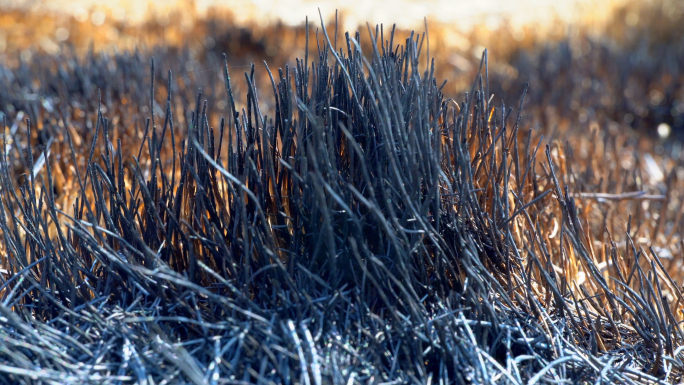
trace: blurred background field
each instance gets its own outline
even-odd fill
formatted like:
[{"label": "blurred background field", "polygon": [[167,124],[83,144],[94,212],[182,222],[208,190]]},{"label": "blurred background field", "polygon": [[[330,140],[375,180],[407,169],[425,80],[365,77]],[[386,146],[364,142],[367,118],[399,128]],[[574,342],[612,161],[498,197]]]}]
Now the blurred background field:
[{"label": "blurred background field", "polygon": [[319,24],[318,7],[330,30],[334,30],[336,9],[340,31],[361,30],[361,38],[367,40],[366,25],[383,24],[387,32],[394,23],[405,37],[411,29],[421,34],[428,23],[431,55],[435,60],[438,79],[448,79],[447,92],[451,97],[463,92],[472,79],[484,48],[488,48],[495,95],[511,102],[520,96],[526,82],[530,82],[530,103],[540,108],[531,110],[543,127],[566,126],[571,121],[588,126],[594,123],[609,124],[607,120],[654,135],[662,122],[675,129],[668,131],[661,125],[661,134],[674,132],[676,137],[684,126],[684,104],[679,95],[684,2],[676,0],[579,0],[551,2],[539,0],[461,2],[457,1],[389,2],[288,0],[243,2],[206,0],[157,2],[121,0],[104,4],[89,0],[59,1],[24,0],[0,2],[0,62],[10,67],[29,62],[34,54],[55,54],[64,50],[74,50],[82,55],[90,49],[111,54],[138,49],[186,49],[188,61],[169,64],[183,82],[220,78],[221,74],[215,56],[226,52],[231,65],[238,67],[265,60],[275,68],[303,56],[304,20],[308,15],[313,34]]},{"label": "blurred background field", "polygon": [[70,14],[82,19],[95,12],[102,12],[119,20],[125,20],[130,23],[138,23],[151,17],[162,20],[175,10],[193,13],[203,17],[218,9],[228,9],[236,11],[234,21],[241,24],[253,21],[264,23],[282,22],[290,26],[299,25],[305,16],[317,17],[319,8],[326,19],[338,11],[346,16],[345,30],[350,30],[360,23],[397,23],[402,29],[421,26],[423,17],[439,22],[456,25],[460,28],[469,28],[481,23],[496,25],[505,20],[517,26],[528,24],[547,25],[556,18],[569,22],[591,18],[598,19],[605,17],[613,7],[626,0],[570,0],[556,1],[534,0],[512,0],[454,1],[438,0],[418,1],[404,0],[392,1],[382,0],[378,1],[300,0],[256,0],[247,2],[235,0],[168,0],[163,2],[147,0],[142,1],[122,0],[103,2],[92,0],[1,0],[0,5],[6,9],[10,8],[55,13]]},{"label": "blurred background field", "polygon": [[[675,162],[684,157],[679,144],[658,139],[684,139],[684,95],[680,68],[684,60],[682,16],[684,2],[677,0],[579,0],[550,2],[539,0],[461,2],[457,1],[389,2],[288,0],[243,2],[206,0],[157,2],[124,0],[104,3],[87,0],[61,1],[24,0],[0,2],[0,62],[10,68],[31,64],[33,55],[53,55],[66,50],[74,51],[82,57],[89,51],[114,55],[119,51],[150,50],[182,50],[185,56],[165,65],[173,70],[181,84],[200,87],[221,79],[220,54],[227,53],[230,67],[247,69],[252,61],[259,67],[264,60],[276,68],[304,55],[304,20],[308,15],[312,33],[319,30],[319,6],[330,31],[334,30],[337,9],[339,30],[360,30],[367,44],[366,22],[372,26],[383,24],[387,32],[395,22],[401,36],[407,37],[410,30],[422,33],[427,19],[430,53],[434,59],[438,79],[447,79],[446,93],[453,98],[466,90],[474,76],[484,48],[488,48],[492,91],[501,100],[513,101],[519,99],[527,81],[530,85],[526,105],[530,124],[548,135],[566,132],[571,123],[588,132],[592,128],[635,129],[646,138],[656,139],[643,144],[659,154],[670,151]],[[265,71],[256,71],[264,80],[260,85],[269,86]]]}]

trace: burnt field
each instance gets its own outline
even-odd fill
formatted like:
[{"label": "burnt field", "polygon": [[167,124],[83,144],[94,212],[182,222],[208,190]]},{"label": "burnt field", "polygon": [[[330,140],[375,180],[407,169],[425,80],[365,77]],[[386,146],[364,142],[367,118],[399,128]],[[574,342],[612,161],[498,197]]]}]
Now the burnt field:
[{"label": "burnt field", "polygon": [[98,26],[50,16],[17,12],[0,15],[0,128],[0,384],[167,384],[290,383],[295,384],[412,383],[680,383],[684,372],[683,290],[684,138],[683,29],[677,1],[618,7],[604,24],[568,26],[537,35],[528,27],[523,35],[504,25],[493,31],[475,28],[454,47],[448,26],[429,24],[414,32],[370,24],[345,34],[334,20],[308,21],[300,26],[235,26],[224,13],[186,23],[182,13],[173,14],[165,27],[153,22],[133,26],[108,22]]}]

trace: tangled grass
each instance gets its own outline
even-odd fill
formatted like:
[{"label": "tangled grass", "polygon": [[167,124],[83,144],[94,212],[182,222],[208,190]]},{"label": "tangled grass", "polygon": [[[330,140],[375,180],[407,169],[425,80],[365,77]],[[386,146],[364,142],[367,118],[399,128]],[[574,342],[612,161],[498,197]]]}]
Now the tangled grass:
[{"label": "tangled grass", "polygon": [[[369,46],[363,54],[360,34],[339,39],[322,24],[313,50],[307,27],[304,57],[276,72],[252,65],[239,82],[224,56],[222,82],[202,84],[199,93],[191,82],[174,80],[170,69],[192,58],[188,50],[157,47],[145,53],[37,55],[15,68],[1,68],[0,102],[5,123],[0,168],[0,268],[0,383],[197,383],[559,383],[659,383],[681,381],[682,312],[681,261],[682,183],[673,165],[666,174],[653,156],[642,157],[633,135],[608,127],[550,143],[524,124],[526,90],[509,107],[490,93],[489,59],[485,51],[470,89],[457,100],[446,98],[424,35],[411,33],[398,45],[400,32],[368,28]],[[222,62],[208,53],[207,64]]]}]

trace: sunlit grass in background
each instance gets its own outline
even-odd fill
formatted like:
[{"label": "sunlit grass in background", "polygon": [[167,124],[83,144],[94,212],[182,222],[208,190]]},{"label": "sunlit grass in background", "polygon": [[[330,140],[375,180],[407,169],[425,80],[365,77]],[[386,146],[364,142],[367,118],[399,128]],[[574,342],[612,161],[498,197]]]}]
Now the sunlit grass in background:
[{"label": "sunlit grass in background", "polygon": [[325,19],[331,17],[338,11],[345,16],[346,23],[341,26],[346,30],[353,30],[357,25],[367,23],[395,23],[401,28],[414,28],[420,26],[424,17],[436,22],[455,25],[462,29],[468,29],[478,24],[485,24],[492,28],[506,21],[517,27],[528,25],[546,27],[557,19],[567,22],[598,20],[605,18],[613,7],[622,3],[626,0],[565,0],[557,1],[535,0],[508,0],[455,1],[441,0],[413,1],[409,0],[350,1],[330,0],[256,0],[250,1],[228,0],[174,0],[162,1],[140,0],[119,0],[104,2],[92,0],[0,0],[0,6],[6,8],[18,8],[44,12],[70,14],[82,21],[90,19],[97,24],[104,17],[112,17],[117,20],[135,23],[154,18],[162,24],[167,24],[169,14],[178,9],[204,18],[217,9],[228,9],[234,11],[236,22],[243,24],[253,21],[264,23],[282,22],[290,26],[299,25],[305,16],[317,17],[319,7]]}]

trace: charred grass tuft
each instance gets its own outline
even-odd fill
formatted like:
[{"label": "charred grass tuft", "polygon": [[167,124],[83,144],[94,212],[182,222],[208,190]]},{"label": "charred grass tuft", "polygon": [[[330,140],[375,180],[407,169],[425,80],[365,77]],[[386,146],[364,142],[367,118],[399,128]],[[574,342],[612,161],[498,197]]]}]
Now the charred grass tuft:
[{"label": "charred grass tuft", "polygon": [[[90,54],[83,59],[65,54],[35,58],[33,69],[22,66],[5,78],[0,100],[13,108],[5,112],[0,165],[0,267],[0,383],[430,383],[653,382],[678,381],[682,372],[681,288],[672,277],[677,265],[632,237],[646,231],[672,244],[675,231],[666,214],[675,197],[676,174],[665,176],[663,192],[644,182],[639,170],[609,174],[619,163],[618,137],[602,131],[586,152],[609,165],[594,171],[594,163],[578,161],[570,143],[549,142],[521,124],[526,89],[512,107],[491,96],[488,55],[485,50],[472,86],[459,100],[446,98],[427,49],[426,34],[412,33],[402,41],[394,29],[368,28],[370,46],[362,53],[359,33],[338,39],[321,24],[321,31],[307,35],[305,57],[275,71],[265,63],[236,76],[224,55],[222,82],[198,89],[178,82],[168,70],[178,52]],[[603,178],[612,175],[619,181],[601,190]],[[620,222],[633,208],[638,214]]]}]

